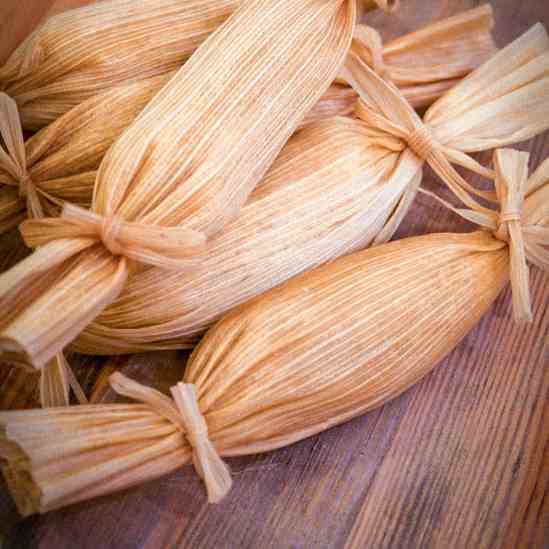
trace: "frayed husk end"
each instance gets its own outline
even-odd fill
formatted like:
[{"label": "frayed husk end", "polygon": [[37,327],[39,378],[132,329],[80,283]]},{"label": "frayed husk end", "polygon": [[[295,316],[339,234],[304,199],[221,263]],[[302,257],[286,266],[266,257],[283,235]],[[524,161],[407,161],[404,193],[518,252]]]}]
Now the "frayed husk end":
[{"label": "frayed husk end", "polygon": [[0,456],[6,460],[6,463],[2,465],[1,469],[9,491],[16,505],[18,511],[24,518],[40,511],[41,494],[40,490],[32,478],[30,461],[27,456],[20,446],[6,435],[5,430],[0,430]]},{"label": "frayed husk end", "polygon": [[166,474],[190,462],[190,450],[177,426],[146,405],[136,404],[116,404],[112,405],[91,405],[10,412],[0,412],[0,457],[6,462],[2,470],[20,513],[26,516],[35,513],[42,513],[139,484]]}]

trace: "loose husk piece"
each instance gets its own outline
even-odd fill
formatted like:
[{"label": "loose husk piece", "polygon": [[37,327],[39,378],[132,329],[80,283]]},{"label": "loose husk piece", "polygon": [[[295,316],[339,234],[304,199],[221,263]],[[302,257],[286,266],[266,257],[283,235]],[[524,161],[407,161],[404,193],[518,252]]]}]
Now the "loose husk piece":
[{"label": "loose husk piece", "polygon": [[[4,139],[12,144],[6,153],[0,152],[0,233],[25,220],[25,208],[29,218],[57,214],[63,202],[67,201],[86,207],[90,206],[97,169],[106,151],[176,72],[172,71],[166,74],[111,88],[80,103],[23,144],[20,120],[12,100],[0,92],[0,130],[10,134]],[[422,106],[433,101],[460,78],[481,64],[496,51],[490,31],[493,25],[492,9],[486,5],[433,24],[390,43],[383,48],[376,31],[365,26],[356,26],[353,48],[359,52],[362,59],[381,75],[394,81],[413,106]],[[320,99],[303,120],[302,125],[334,116],[351,114],[358,96],[349,86],[336,82]],[[432,47],[432,40],[437,40],[437,48]]]},{"label": "loose husk piece", "polygon": [[[493,171],[476,164],[461,151],[487,149],[526,138],[549,126],[549,116],[546,92],[549,81],[549,42],[543,28],[538,26],[469,76],[468,80],[444,96],[427,113],[424,120],[434,136],[441,135],[440,144],[434,143],[432,153],[420,156],[411,149],[413,128],[425,126],[395,88],[368,71],[368,106],[361,106],[357,114],[377,115],[381,123],[339,117],[307,126],[291,139],[236,219],[199,255],[201,268],[182,276],[151,267],[133,275],[117,300],[103,311],[75,340],[74,349],[85,353],[110,354],[192,346],[207,327],[230,309],[308,269],[369,245],[383,243],[391,237],[411,204],[421,183],[424,159],[435,168],[447,185],[470,205],[478,205],[469,195],[467,184],[449,164],[454,158],[484,175],[493,176]],[[478,101],[454,119],[454,113],[469,96]],[[430,123],[432,112],[439,112],[442,101],[446,106],[434,123]],[[486,73],[490,74],[494,87],[485,86]],[[360,64],[356,72],[362,76],[365,66]],[[537,70],[528,69],[532,58]],[[481,141],[484,135],[493,137],[488,141]],[[525,70],[529,78],[520,81]],[[509,58],[517,60],[511,68]]]},{"label": "loose husk piece", "polygon": [[242,5],[194,54],[107,152],[99,169],[90,212],[66,203],[60,218],[28,220],[22,225],[26,243],[38,249],[28,258],[0,277],[0,307],[9,312],[3,320],[0,346],[4,351],[21,353],[33,365],[40,368],[64,348],[102,309],[116,298],[126,283],[132,262],[185,271],[197,267],[196,252],[204,247],[205,239],[214,234],[237,215],[240,208],[305,115],[335,77],[347,53],[355,26],[356,13],[354,1],[314,0],[263,1],[253,0]]},{"label": "loose husk piece", "polygon": [[[86,99],[113,87],[164,74],[179,68],[191,55],[236,9],[241,2],[233,0],[109,0],[70,10],[50,17],[19,46],[0,70],[0,89],[15,99],[21,111],[24,128],[36,130],[48,124]],[[365,10],[379,6],[385,9],[392,8],[385,0],[361,0]],[[332,0],[335,6],[339,0]]]},{"label": "loose husk piece", "polygon": [[[191,357],[184,376],[185,396],[179,383],[172,391],[174,401],[117,373],[111,379],[115,391],[138,400],[141,404],[118,404],[0,413],[3,429],[0,450],[7,463],[3,470],[14,498],[22,514],[47,511],[159,477],[191,461],[206,483],[210,501],[218,501],[230,488],[230,479],[218,456],[246,455],[282,447],[327,429],[386,402],[418,381],[446,356],[484,314],[511,276],[515,310],[520,319],[530,307],[524,288],[528,275],[524,257],[549,270],[549,256],[544,246],[549,245],[549,161],[526,183],[527,154],[505,149],[496,153],[496,185],[501,212],[470,211],[467,215],[478,218],[491,229],[465,234],[437,234],[405,239],[346,256],[301,275],[232,311],[208,332]],[[182,411],[181,398],[186,399],[187,408]]]}]

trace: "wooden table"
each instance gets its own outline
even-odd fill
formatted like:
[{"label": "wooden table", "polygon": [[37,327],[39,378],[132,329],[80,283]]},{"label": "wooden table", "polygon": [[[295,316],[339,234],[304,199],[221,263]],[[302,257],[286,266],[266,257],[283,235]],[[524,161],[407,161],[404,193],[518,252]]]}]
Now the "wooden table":
[{"label": "wooden table", "polygon": [[[331,547],[406,548],[549,547],[549,276],[532,267],[531,284],[535,308],[533,325],[519,327],[510,321],[510,290],[504,292],[478,326],[430,376],[394,401],[358,419],[287,448],[263,455],[229,460],[234,474],[234,488],[222,505],[208,506],[203,488],[191,466],[158,481],[116,495],[20,522],[5,493],[0,508],[0,526],[4,531],[4,548],[143,548],[176,547],[239,548]],[[82,359],[79,373],[96,400],[110,399],[104,381],[113,367],[163,388],[182,374],[184,355],[157,353],[109,360]],[[477,4],[474,0],[404,0],[401,12],[391,19],[380,14],[369,19],[389,37]],[[540,20],[549,28],[549,3],[545,0],[492,0],[497,22],[496,39],[502,46]],[[444,230],[468,230],[467,226],[421,195],[397,236]],[[29,29],[15,21],[13,6],[32,11],[31,24],[50,7],[48,1],[3,0],[0,13],[3,54]],[[549,154],[548,132],[521,147],[531,151],[533,168]],[[427,187],[433,178],[426,174]],[[77,2],[63,0],[63,6]]]}]

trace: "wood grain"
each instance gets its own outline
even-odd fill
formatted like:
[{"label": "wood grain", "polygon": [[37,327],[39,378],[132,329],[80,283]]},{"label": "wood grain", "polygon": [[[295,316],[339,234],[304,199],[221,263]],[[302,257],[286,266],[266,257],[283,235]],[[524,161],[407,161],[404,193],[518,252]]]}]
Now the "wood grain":
[{"label": "wood grain", "polygon": [[[229,460],[234,473],[234,489],[223,504],[208,507],[202,485],[190,466],[158,481],[110,497],[19,522],[6,494],[0,501],[0,527],[5,530],[5,548],[137,548],[178,547],[221,548],[350,547],[447,549],[549,547],[549,276],[532,267],[532,290],[535,320],[531,326],[517,326],[510,321],[510,290],[505,291],[477,327],[431,375],[399,398],[377,410],[337,428],[273,453]],[[155,352],[144,356],[124,357],[103,363],[88,357],[77,370],[96,402],[114,398],[104,381],[113,367],[164,390],[183,372],[185,354]],[[430,21],[478,4],[473,0],[403,0],[401,12],[392,19],[380,14],[369,18],[388,38]],[[498,43],[503,46],[539,20],[549,27],[549,3],[538,0],[494,0]],[[444,230],[468,230],[468,226],[425,197],[420,196],[397,236],[404,236]],[[533,168],[549,154],[548,132],[521,147],[531,152]],[[439,189],[430,174],[426,174],[425,186]],[[80,0],[63,0],[64,7]]]}]

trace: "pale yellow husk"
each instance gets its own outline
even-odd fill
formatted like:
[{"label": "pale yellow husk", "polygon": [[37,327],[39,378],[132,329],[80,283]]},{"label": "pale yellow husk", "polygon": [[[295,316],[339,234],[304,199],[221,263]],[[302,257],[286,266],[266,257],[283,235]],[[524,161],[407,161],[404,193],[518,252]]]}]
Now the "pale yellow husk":
[{"label": "pale yellow husk", "polygon": [[[92,4],[60,13],[49,18],[20,45],[0,70],[0,89],[15,99],[20,109],[25,129],[37,129],[46,125],[89,97],[116,86],[160,75],[179,68],[191,55],[233,12],[242,2],[234,0],[104,0]],[[368,10],[378,6],[388,10],[395,6],[383,0],[360,0],[363,7]]]},{"label": "pale yellow husk", "polygon": [[185,271],[201,265],[196,255],[207,239],[236,217],[240,208],[297,126],[335,77],[346,56],[355,27],[356,13],[354,1],[314,0],[263,1],[252,0],[241,6],[194,54],[114,144],[103,159],[97,177],[91,211],[65,203],[61,217],[25,221],[23,231],[27,243],[38,250],[0,278],[0,305],[10,312],[2,321],[0,345],[4,351],[21,353],[33,365],[40,368],[65,347],[123,289],[132,264],[148,264]]},{"label": "pale yellow husk", "polygon": [[[405,239],[346,256],[297,277],[229,313],[210,330],[191,356],[182,383],[172,389],[174,401],[117,373],[111,379],[114,390],[143,404],[96,405],[45,410],[0,413],[3,430],[0,451],[7,463],[3,470],[12,494],[22,514],[47,511],[159,477],[191,461],[206,484],[210,501],[219,501],[231,487],[230,475],[219,456],[246,455],[282,447],[327,429],[386,402],[418,381],[446,356],[484,314],[510,277],[519,313],[527,303],[516,268],[527,278],[526,258],[540,260],[529,250],[549,245],[549,162],[527,183],[525,174],[529,155],[509,150],[496,153],[497,192],[501,202],[501,212],[489,211],[493,229],[466,234],[439,234]],[[549,270],[547,250],[540,264]]]},{"label": "pale yellow husk", "polygon": [[[292,138],[244,207],[241,216],[227,227],[200,255],[201,268],[184,276],[151,268],[133,275],[120,297],[80,334],[73,345],[76,350],[97,355],[192,346],[207,327],[230,309],[302,272],[345,254],[373,244],[383,243],[391,237],[411,204],[420,185],[424,160],[409,149],[407,131],[391,133],[359,119],[335,118],[307,126]],[[427,159],[452,189],[470,205],[477,206],[466,191],[467,185],[448,163],[459,153],[476,147],[485,130],[495,139],[479,146],[485,148],[525,138],[549,126],[549,115],[545,92],[549,79],[544,76],[549,69],[546,34],[540,26],[499,54],[497,65],[511,52],[518,50],[518,66],[511,68],[512,76],[520,76],[527,59],[533,56],[540,64],[540,69],[510,91],[504,85],[508,76],[503,67],[501,76],[494,76],[494,86],[502,96],[494,101],[483,94],[485,71],[491,71],[492,62],[478,69],[460,89],[460,93],[449,92],[454,98],[469,95],[479,98],[479,104],[462,116],[465,130],[459,130],[459,116],[454,130],[461,140],[455,147],[437,149],[437,153]],[[373,74],[367,84],[377,102],[369,111],[386,113],[405,128],[408,122],[418,125],[422,122],[394,89]],[[446,113],[431,130],[434,134],[461,106],[457,99],[447,104]],[[457,160],[467,159],[475,170],[491,176],[492,170],[473,164],[473,159],[463,154]],[[482,120],[478,127],[468,121]],[[524,111],[525,100],[532,108]]]},{"label": "pale yellow husk", "polygon": [[[104,154],[116,139],[130,124],[176,71],[108,89],[78,104],[23,144],[19,117],[14,106],[5,94],[0,94],[0,130],[4,130],[11,147],[7,156],[0,151],[0,233],[23,221],[25,208],[29,217],[55,214],[64,200],[86,207],[90,205],[97,169]],[[490,31],[493,25],[493,15],[490,6],[483,6],[433,24],[390,43],[383,48],[376,32],[365,26],[357,26],[353,46],[364,61],[383,76],[395,82],[413,106],[421,106],[434,100],[460,77],[481,64],[496,51]],[[356,92],[346,85],[335,83],[320,99],[303,120],[302,125],[318,120],[352,113],[357,97]],[[437,40],[437,47],[433,47],[433,40]]]}]

